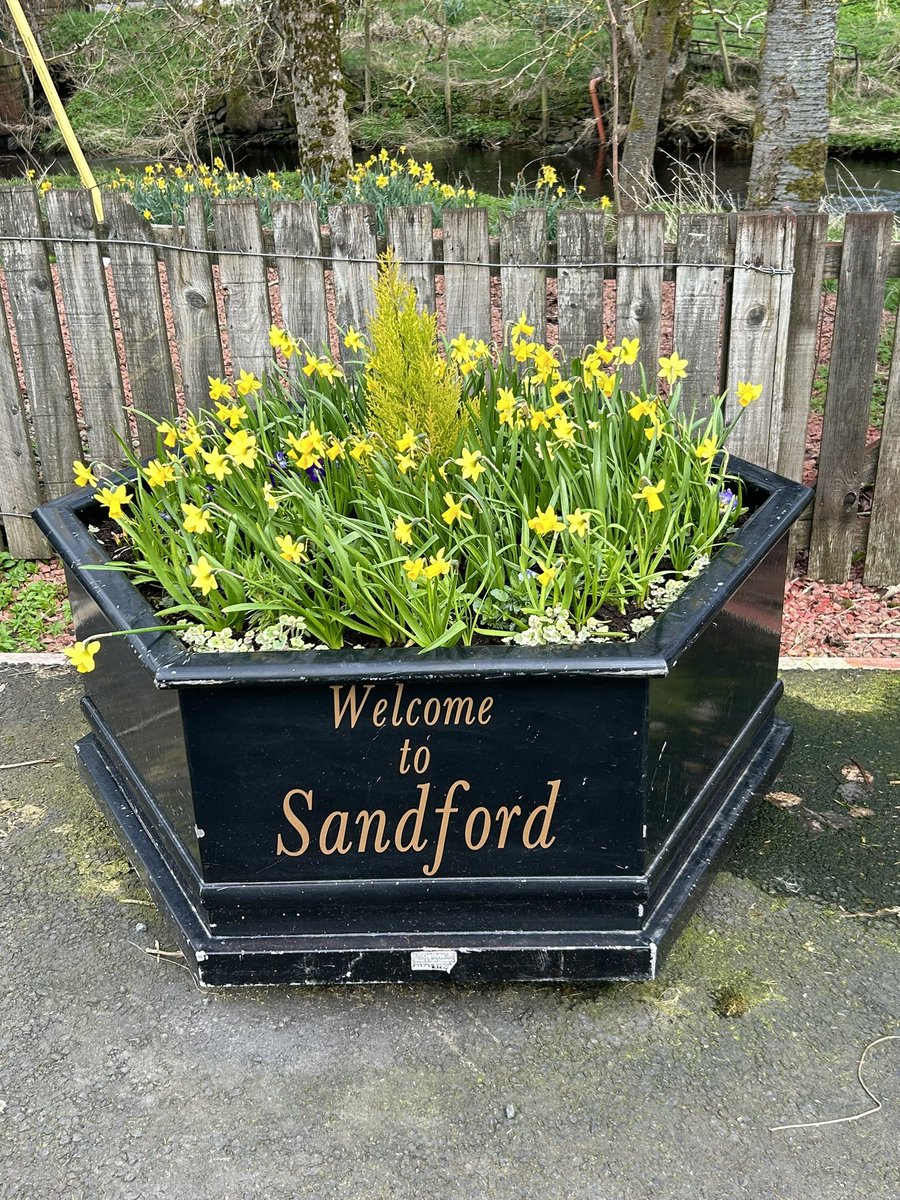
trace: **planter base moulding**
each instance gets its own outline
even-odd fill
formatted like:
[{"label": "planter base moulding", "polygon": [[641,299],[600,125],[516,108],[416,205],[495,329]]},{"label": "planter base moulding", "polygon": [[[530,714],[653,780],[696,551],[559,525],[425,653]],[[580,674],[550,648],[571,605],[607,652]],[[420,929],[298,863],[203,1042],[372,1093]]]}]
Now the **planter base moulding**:
[{"label": "planter base moulding", "polygon": [[172,633],[129,633],[156,623],[148,604],[122,573],[92,570],[107,559],[86,525],[97,518],[89,490],[43,506],[36,518],[65,563],[79,639],[122,630],[126,636],[106,640],[85,685],[84,711],[92,731],[77,747],[82,770],[202,986],[443,980],[467,982],[651,979],[758,797],[769,788],[790,742],[790,728],[773,714],[781,691],[777,670],[788,529],[809,501],[809,490],[733,459],[752,515],[650,630],[632,643],[536,647],[499,645],[419,653],[416,649],[189,654]]}]

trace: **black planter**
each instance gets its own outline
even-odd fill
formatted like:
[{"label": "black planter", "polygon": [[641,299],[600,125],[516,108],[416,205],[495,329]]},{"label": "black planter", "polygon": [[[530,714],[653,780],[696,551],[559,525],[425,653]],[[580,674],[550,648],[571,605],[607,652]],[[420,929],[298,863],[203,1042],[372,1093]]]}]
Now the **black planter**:
[{"label": "black planter", "polygon": [[[94,732],[76,746],[83,770],[202,985],[361,982],[448,977],[463,981],[650,979],[755,798],[767,789],[789,744],[791,729],[774,715],[788,528],[810,500],[810,490],[735,460],[753,515],[652,629],[635,643],[571,648],[488,647],[421,653],[415,650],[189,654],[173,634],[134,634],[105,641],[94,672],[85,676],[84,712]],[[95,513],[88,489],[41,507],[35,519],[65,562],[78,637],[153,625],[154,613],[124,575],[84,569],[107,558],[86,527]]]}]

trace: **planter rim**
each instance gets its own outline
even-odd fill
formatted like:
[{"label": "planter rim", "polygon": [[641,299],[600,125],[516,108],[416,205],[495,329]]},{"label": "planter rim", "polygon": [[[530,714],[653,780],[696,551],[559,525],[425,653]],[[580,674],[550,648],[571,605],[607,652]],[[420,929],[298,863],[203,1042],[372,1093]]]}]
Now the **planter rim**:
[{"label": "planter rim", "polygon": [[729,470],[766,497],[703,571],[641,637],[632,642],[538,647],[495,645],[422,651],[414,647],[327,651],[288,651],[190,654],[173,633],[134,634],[127,631],[159,622],[151,607],[123,572],[91,569],[109,563],[108,556],[79,516],[93,504],[93,488],[85,488],[40,506],[33,515],[37,525],[116,631],[121,631],[159,687],[296,684],[378,679],[385,682],[426,678],[495,678],[538,675],[665,676],[675,661],[810,503],[813,490],[732,456]]}]

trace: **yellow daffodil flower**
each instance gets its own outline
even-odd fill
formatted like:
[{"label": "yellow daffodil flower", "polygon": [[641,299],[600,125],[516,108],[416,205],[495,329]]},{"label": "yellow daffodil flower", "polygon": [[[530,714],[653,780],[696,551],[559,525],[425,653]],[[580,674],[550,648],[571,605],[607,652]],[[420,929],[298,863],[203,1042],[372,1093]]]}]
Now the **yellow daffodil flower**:
[{"label": "yellow daffodil flower", "polygon": [[398,455],[396,458],[396,462],[399,472],[404,475],[415,466],[414,459],[408,455]]},{"label": "yellow daffodil flower", "polygon": [[241,405],[225,405],[218,402],[216,413],[217,419],[224,424],[226,423],[230,425],[231,429],[237,429],[242,421],[247,415],[247,410],[245,406]]},{"label": "yellow daffodil flower", "polygon": [[325,452],[330,461],[334,461],[343,456],[344,452],[343,442],[335,439],[327,448]]},{"label": "yellow daffodil flower", "polygon": [[393,525],[393,534],[398,543],[405,545],[412,545],[412,532],[413,528],[412,523],[405,520],[402,516],[398,515],[395,519]]},{"label": "yellow daffodil flower", "polygon": [[269,510],[273,512],[278,511],[279,505],[274,496],[273,488],[271,483],[267,481],[263,485],[263,498]]},{"label": "yellow daffodil flower", "polygon": [[344,346],[355,353],[364,349],[365,342],[361,334],[350,325],[343,340]]},{"label": "yellow daffodil flower", "polygon": [[474,339],[468,338],[464,333],[460,333],[457,337],[451,340],[449,344],[451,349],[451,357],[453,361],[460,364],[467,362],[473,358],[475,343]]},{"label": "yellow daffodil flower", "polygon": [[486,469],[484,465],[479,461],[482,456],[481,451],[477,450],[473,451],[463,448],[461,458],[456,460],[455,463],[462,468],[462,478],[476,483],[480,476]]},{"label": "yellow daffodil flower", "polygon": [[206,465],[204,469],[206,473],[216,478],[219,482],[223,481],[225,477],[232,474],[231,468],[228,464],[227,460],[221,453],[218,448],[215,448],[208,452],[202,452],[202,456]]},{"label": "yellow daffodil flower", "polygon": [[197,564],[189,564],[189,569],[194,578],[191,582],[191,587],[199,591],[206,597],[212,590],[218,590],[218,584],[212,567],[207,558],[202,555],[198,558]]},{"label": "yellow daffodil flower", "polygon": [[746,407],[759,398],[763,390],[761,384],[754,384],[742,381],[738,381],[737,386],[737,397],[741,407]]},{"label": "yellow daffodil flower", "polygon": [[123,505],[130,502],[133,498],[132,494],[127,491],[125,485],[119,485],[115,489],[105,488],[95,493],[95,498],[99,503],[108,508],[110,519],[119,520],[123,515]]},{"label": "yellow daffodil flower", "polygon": [[547,412],[543,410],[532,410],[529,420],[530,428],[535,431],[542,427],[546,427],[549,425]]},{"label": "yellow daffodil flower", "polygon": [[211,525],[207,515],[202,508],[192,503],[182,503],[181,507],[184,514],[184,528],[187,533],[194,534],[200,534],[209,532]]},{"label": "yellow daffodil flower", "polygon": [[647,504],[649,512],[653,513],[661,510],[663,505],[659,497],[665,486],[665,479],[654,485],[648,480],[646,484],[642,486],[638,493],[633,494],[633,499],[638,500],[644,500]]},{"label": "yellow daffodil flower", "polygon": [[208,376],[209,388],[209,396],[212,401],[216,401],[230,399],[233,397],[233,391],[231,386],[220,378]]},{"label": "yellow daffodil flower", "polygon": [[711,462],[718,450],[718,446],[715,438],[710,437],[706,437],[699,442],[695,448],[695,455],[702,461],[707,462]]},{"label": "yellow daffodil flower", "polygon": [[523,363],[529,361],[536,349],[536,344],[523,340],[513,340],[511,343],[512,356],[516,362]]},{"label": "yellow daffodil flower", "polygon": [[415,447],[416,441],[416,435],[413,429],[407,427],[402,437],[395,442],[396,450],[401,454],[407,454]]},{"label": "yellow daffodil flower", "polygon": [[670,357],[660,357],[658,361],[660,366],[659,377],[664,378],[670,385],[674,385],[678,379],[686,378],[686,368],[688,361],[679,357],[675,350]]},{"label": "yellow daffodil flower", "polygon": [[358,462],[362,461],[368,455],[375,453],[375,448],[368,440],[362,440],[357,443],[350,452],[352,458]]},{"label": "yellow daffodil flower", "polygon": [[583,512],[580,508],[576,508],[571,514],[567,515],[566,519],[569,529],[569,533],[582,538],[586,536],[589,526],[589,514]]},{"label": "yellow daffodil flower", "polygon": [[174,448],[178,442],[179,432],[175,425],[169,421],[164,421],[156,426],[156,431],[163,435],[163,441],[165,446],[169,448]]},{"label": "yellow daffodil flower", "polygon": [[500,424],[507,424],[512,425],[513,421],[513,414],[516,404],[516,399],[514,393],[509,389],[502,387],[498,389],[498,400],[496,406],[496,410],[500,417]]},{"label": "yellow daffodil flower", "polygon": [[568,397],[571,393],[573,385],[572,381],[559,379],[552,386],[550,390],[550,395],[553,400],[557,400],[560,395],[564,395]]},{"label": "yellow daffodil flower", "polygon": [[616,360],[620,365],[630,365],[636,362],[640,345],[639,339],[623,337],[622,341],[620,346],[614,348]]},{"label": "yellow daffodil flower", "polygon": [[95,669],[94,659],[100,648],[100,642],[95,640],[90,642],[76,641],[73,646],[63,648],[63,653],[72,663],[79,673],[89,673]]},{"label": "yellow daffodil flower", "polygon": [[142,471],[151,488],[162,487],[175,480],[175,473],[174,466],[170,463],[163,463],[156,459],[152,459]]},{"label": "yellow daffodil flower", "polygon": [[563,445],[570,447],[574,444],[574,436],[576,431],[576,427],[564,414],[556,418],[554,423],[553,430],[554,437]]},{"label": "yellow daffodil flower", "polygon": [[97,480],[90,467],[78,459],[73,462],[74,482],[76,487],[97,486]]},{"label": "yellow daffodil flower", "polygon": [[280,349],[285,337],[285,331],[272,323],[269,330],[269,342],[271,347],[275,349]]},{"label": "yellow daffodil flower", "polygon": [[631,397],[635,402],[632,407],[627,410],[630,417],[636,421],[641,419],[646,416],[652,418],[656,417],[657,404],[657,400],[642,400],[633,393],[631,393]]},{"label": "yellow daffodil flower", "polygon": [[456,521],[471,520],[473,516],[464,509],[465,499],[458,501],[454,500],[450,492],[446,492],[443,498],[447,507],[442,514],[442,518],[447,525],[452,526]]},{"label": "yellow daffodil flower", "polygon": [[444,549],[440,548],[436,556],[431,556],[427,565],[424,570],[426,578],[430,579],[445,575],[449,573],[451,568],[451,563],[444,558]]},{"label": "yellow daffodil flower", "polygon": [[242,369],[239,378],[236,382],[236,387],[238,394],[242,397],[246,397],[255,393],[262,388],[262,383],[252,372],[248,372]]},{"label": "yellow daffodil flower", "polygon": [[275,541],[279,548],[279,556],[286,561],[296,564],[307,560],[306,543],[302,541],[297,541],[289,535],[275,536]]},{"label": "yellow daffodil flower", "polygon": [[600,200],[601,210],[607,210],[612,207],[612,202],[609,197],[604,195]]},{"label": "yellow daffodil flower", "polygon": [[424,558],[407,559],[402,565],[404,571],[405,571],[410,582],[415,582],[425,573],[426,565]]},{"label": "yellow daffodil flower", "polygon": [[544,510],[537,508],[536,516],[528,521],[529,528],[541,536],[555,532],[561,531],[566,527],[558,519],[553,506],[549,506]]},{"label": "yellow daffodil flower", "polygon": [[227,446],[227,453],[236,465],[253,469],[259,453],[256,436],[245,430],[240,430],[232,435]]},{"label": "yellow daffodil flower", "polygon": [[544,410],[548,421],[556,419],[564,414],[564,408],[555,400],[548,408]]},{"label": "yellow daffodil flower", "polygon": [[557,572],[556,568],[548,564],[544,564],[541,571],[536,577],[538,582],[544,587],[548,586],[556,576]]}]

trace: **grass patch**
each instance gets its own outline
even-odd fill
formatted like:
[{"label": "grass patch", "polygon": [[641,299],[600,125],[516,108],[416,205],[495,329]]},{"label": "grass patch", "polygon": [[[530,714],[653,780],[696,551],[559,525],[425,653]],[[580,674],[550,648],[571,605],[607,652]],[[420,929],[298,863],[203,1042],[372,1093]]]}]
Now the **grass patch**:
[{"label": "grass patch", "polygon": [[52,638],[65,632],[70,625],[71,617],[68,603],[65,599],[65,585],[35,577],[40,567],[36,563],[14,559],[5,552],[0,552],[0,652],[41,651],[45,638]]}]

